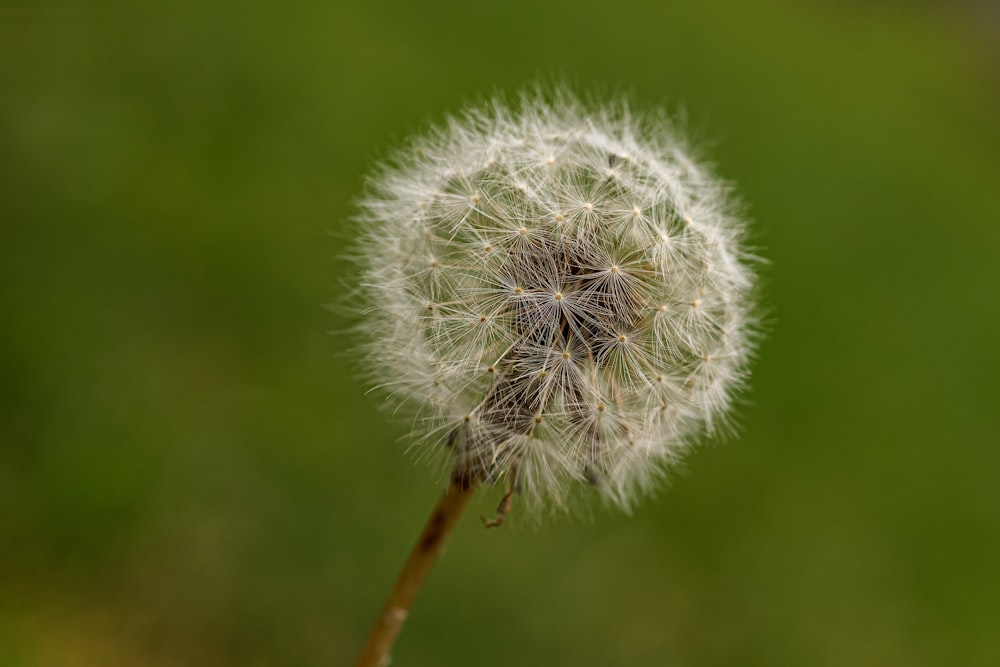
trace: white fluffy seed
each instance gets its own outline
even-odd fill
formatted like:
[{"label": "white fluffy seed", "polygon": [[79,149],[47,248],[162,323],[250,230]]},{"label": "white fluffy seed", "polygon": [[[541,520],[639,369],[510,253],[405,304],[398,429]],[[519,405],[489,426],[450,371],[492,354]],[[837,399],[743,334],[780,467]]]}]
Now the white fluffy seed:
[{"label": "white fluffy seed", "polygon": [[363,270],[364,336],[368,342],[366,362],[372,383],[417,410],[412,439],[421,448],[447,454],[458,471],[494,482],[516,468],[519,486],[530,498],[559,500],[578,482],[594,483],[611,501],[626,507],[701,436],[725,429],[734,397],[745,382],[754,346],[754,273],[743,243],[743,227],[726,187],[692,162],[682,141],[663,120],[639,119],[619,104],[590,110],[565,92],[549,100],[528,96],[516,110],[497,103],[471,110],[411,144],[372,180],[372,193],[360,206],[361,239],[355,248]]}]

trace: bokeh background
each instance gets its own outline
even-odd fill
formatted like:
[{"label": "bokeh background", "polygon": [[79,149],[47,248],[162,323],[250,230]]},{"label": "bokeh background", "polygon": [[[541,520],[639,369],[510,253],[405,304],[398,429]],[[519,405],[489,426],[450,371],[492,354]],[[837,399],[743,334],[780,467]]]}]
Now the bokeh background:
[{"label": "bokeh background", "polygon": [[395,665],[996,666],[1000,660],[1000,16],[994,3],[870,2],[482,2],[95,2],[6,0],[0,4],[0,664],[5,667],[349,665],[443,481],[400,452],[405,422],[391,420],[350,371],[345,319],[325,309],[354,278],[341,253],[351,234],[351,203],[376,157],[465,102],[558,74],[579,89],[631,91],[638,109],[679,109],[722,175],[737,182],[772,265],[765,271],[772,332],[762,349],[738,442],[700,449],[669,489],[628,517],[605,512],[483,531],[473,515],[493,509],[497,493],[482,494],[430,578],[398,645]]}]

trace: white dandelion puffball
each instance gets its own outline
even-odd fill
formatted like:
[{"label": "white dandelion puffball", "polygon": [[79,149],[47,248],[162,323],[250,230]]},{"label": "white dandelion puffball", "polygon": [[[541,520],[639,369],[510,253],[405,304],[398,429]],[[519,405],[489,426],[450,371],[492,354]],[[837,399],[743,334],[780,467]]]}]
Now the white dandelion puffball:
[{"label": "white dandelion puffball", "polygon": [[496,102],[464,113],[401,150],[372,180],[358,217],[364,233],[356,248],[364,274],[366,365],[373,384],[415,408],[413,446],[426,453],[447,453],[455,473],[489,483],[506,478],[530,498],[560,502],[579,481],[594,485],[624,508],[702,435],[712,435],[724,428],[735,395],[745,382],[754,346],[754,259],[743,246],[744,228],[727,187],[692,158],[665,118],[635,118],[622,103],[592,110],[569,94],[526,96],[515,108]]}]

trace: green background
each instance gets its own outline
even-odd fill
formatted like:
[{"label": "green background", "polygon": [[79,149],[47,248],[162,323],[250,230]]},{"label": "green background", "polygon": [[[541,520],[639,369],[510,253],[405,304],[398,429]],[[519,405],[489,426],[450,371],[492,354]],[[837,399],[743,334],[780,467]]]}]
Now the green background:
[{"label": "green background", "polygon": [[341,252],[352,235],[351,205],[376,157],[468,101],[558,75],[580,90],[631,91],[639,109],[686,110],[689,126],[722,175],[737,182],[769,260],[764,293],[771,323],[743,413],[740,441],[699,449],[672,485],[629,517],[605,511],[535,523],[523,516],[498,531],[483,531],[474,515],[494,507],[498,493],[481,493],[418,602],[396,651],[394,665],[967,666],[1000,665],[1000,84],[1000,15],[986,3],[831,2],[567,3],[286,2],[56,3],[9,0],[0,4],[0,665],[7,667],[349,665],[441,487],[441,479],[400,451],[406,420],[393,420],[352,376],[346,319],[325,309],[357,276]]}]

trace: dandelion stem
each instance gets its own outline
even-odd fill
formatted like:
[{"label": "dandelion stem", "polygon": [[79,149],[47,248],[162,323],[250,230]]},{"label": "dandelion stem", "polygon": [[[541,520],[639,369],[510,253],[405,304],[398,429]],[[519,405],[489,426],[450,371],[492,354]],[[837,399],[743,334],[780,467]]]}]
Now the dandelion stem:
[{"label": "dandelion stem", "polygon": [[412,605],[428,573],[441,552],[459,518],[472,496],[478,482],[475,477],[456,473],[431,515],[400,574],[392,591],[371,632],[355,667],[383,667],[388,664],[391,651]]}]

